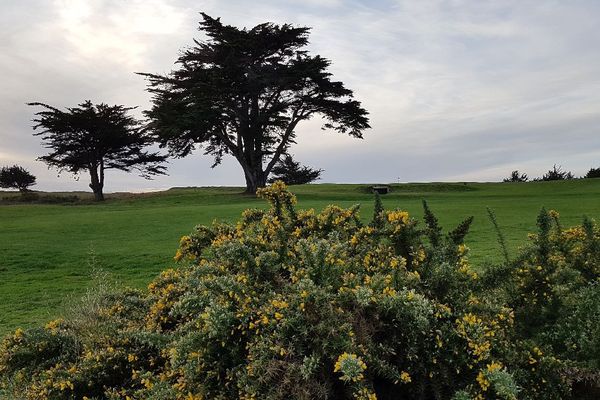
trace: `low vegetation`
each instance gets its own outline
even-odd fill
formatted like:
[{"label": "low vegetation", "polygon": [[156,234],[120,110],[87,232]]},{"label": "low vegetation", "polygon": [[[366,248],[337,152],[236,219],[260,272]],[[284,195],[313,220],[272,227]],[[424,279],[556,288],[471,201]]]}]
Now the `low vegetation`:
[{"label": "low vegetation", "polygon": [[182,237],[175,257],[182,265],[162,272],[145,290],[118,290],[106,284],[105,278],[63,319],[51,321],[43,327],[15,331],[0,344],[0,377],[4,394],[10,398],[51,399],[216,399],[314,399],[325,398],[348,399],[538,399],[597,398],[600,373],[600,297],[597,285],[600,274],[600,229],[588,218],[576,227],[564,228],[557,212],[542,210],[537,219],[537,231],[517,255],[484,269],[473,267],[464,240],[472,220],[467,219],[445,234],[426,203],[422,228],[404,209],[384,210],[380,204],[371,222],[363,223],[356,207],[329,206],[320,212],[295,209],[296,197],[278,183],[258,193],[271,204],[269,209],[247,209],[238,222],[198,226],[189,236]]}]

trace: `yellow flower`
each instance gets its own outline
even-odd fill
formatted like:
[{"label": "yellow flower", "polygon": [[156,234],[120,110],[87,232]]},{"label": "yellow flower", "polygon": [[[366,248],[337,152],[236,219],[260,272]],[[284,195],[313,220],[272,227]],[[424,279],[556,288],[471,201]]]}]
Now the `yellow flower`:
[{"label": "yellow flower", "polygon": [[462,320],[469,325],[474,325],[478,323],[479,322],[481,322],[479,318],[477,318],[474,314],[470,313],[467,314],[462,317]]},{"label": "yellow flower", "polygon": [[482,390],[483,391],[487,391],[490,385],[490,383],[488,379],[486,377],[483,372],[480,371],[476,379],[480,386]]},{"label": "yellow flower", "polygon": [[377,400],[377,398],[376,394],[371,392],[366,388],[361,388],[359,391],[354,394],[354,398],[358,400]]},{"label": "yellow flower", "polygon": [[45,329],[48,330],[54,335],[56,334],[59,327],[63,320],[59,318],[59,319],[54,320],[49,322],[45,325]]},{"label": "yellow flower", "polygon": [[409,216],[408,212],[404,211],[391,211],[389,212],[388,213],[387,218],[390,223],[399,222],[403,224],[407,224],[409,221]]},{"label": "yellow flower", "polygon": [[402,371],[400,375],[400,380],[404,383],[409,383],[412,381],[411,377],[409,373],[405,371]]},{"label": "yellow flower", "polygon": [[150,379],[147,379],[145,378],[141,380],[141,382],[147,389],[151,389],[153,386],[153,384]]},{"label": "yellow flower", "polygon": [[486,366],[488,372],[493,372],[502,369],[502,364],[498,362],[493,362],[489,364],[487,364],[487,368]]}]

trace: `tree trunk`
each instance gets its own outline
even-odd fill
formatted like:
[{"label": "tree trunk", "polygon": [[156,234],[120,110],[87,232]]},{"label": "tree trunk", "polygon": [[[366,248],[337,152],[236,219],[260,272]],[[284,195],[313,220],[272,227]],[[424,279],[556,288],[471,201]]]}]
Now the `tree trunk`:
[{"label": "tree trunk", "polygon": [[236,157],[244,172],[246,183],[246,194],[255,194],[258,188],[266,187],[267,175],[263,169],[262,141],[257,138],[261,135],[258,135],[248,128],[240,135],[242,138],[242,149]]},{"label": "tree trunk", "polygon": [[89,169],[91,179],[91,183],[89,185],[93,192],[94,193],[95,201],[104,201],[103,188],[103,171],[101,171],[101,176],[98,175],[98,170],[96,166]]},{"label": "tree trunk", "polygon": [[263,171],[259,170],[253,170],[249,168],[244,170],[246,183],[246,189],[245,193],[250,194],[255,194],[258,189],[266,186],[267,176]]}]

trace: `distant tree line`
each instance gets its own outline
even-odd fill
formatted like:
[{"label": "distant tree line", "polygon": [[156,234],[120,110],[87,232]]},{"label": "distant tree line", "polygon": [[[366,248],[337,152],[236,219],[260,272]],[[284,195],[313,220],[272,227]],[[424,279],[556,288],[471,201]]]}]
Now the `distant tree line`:
[{"label": "distant tree line", "polygon": [[[558,166],[555,164],[552,169],[548,170],[542,177],[532,179],[532,181],[549,181],[568,180],[577,179],[571,171],[564,171],[560,165]],[[530,181],[526,173],[522,173],[518,170],[513,170],[508,178],[503,179],[503,182],[525,182]],[[583,177],[582,175],[581,179],[593,178],[600,178],[600,168],[591,168]]]}]

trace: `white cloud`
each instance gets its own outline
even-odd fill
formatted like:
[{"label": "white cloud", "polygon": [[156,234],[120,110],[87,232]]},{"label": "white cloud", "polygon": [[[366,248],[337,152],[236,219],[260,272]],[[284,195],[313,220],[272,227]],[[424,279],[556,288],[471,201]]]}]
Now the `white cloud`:
[{"label": "white cloud", "polygon": [[175,8],[166,1],[148,1],[132,0],[125,3],[113,0],[92,2],[77,0],[55,0],[54,5],[55,11],[58,17],[56,21],[58,34],[73,47],[69,59],[84,65],[107,57],[131,68],[138,68],[143,65],[144,58],[149,47],[153,45],[152,36],[171,35],[181,30],[183,24],[189,16],[186,10]]}]

